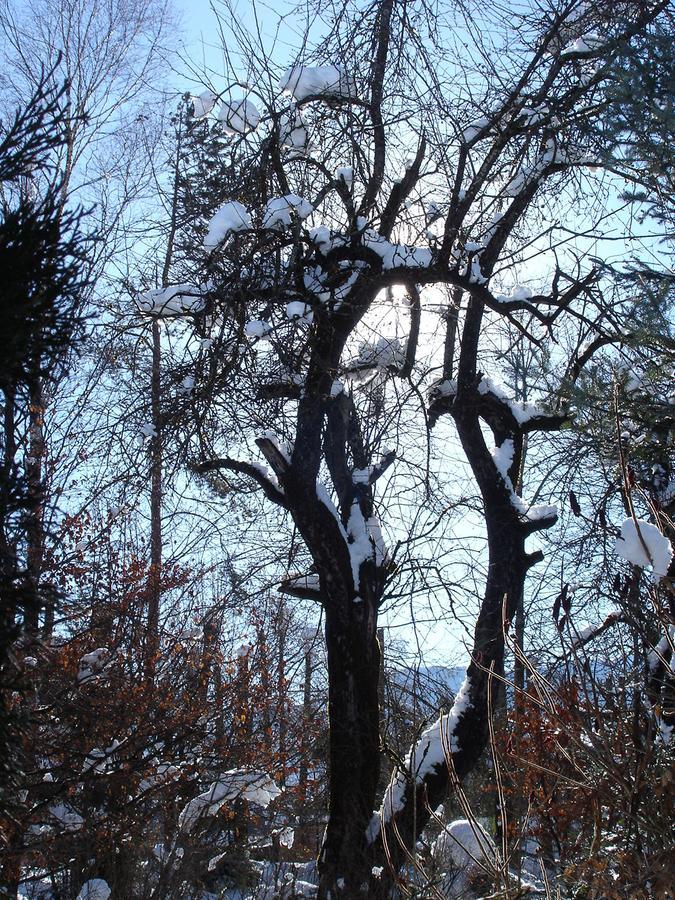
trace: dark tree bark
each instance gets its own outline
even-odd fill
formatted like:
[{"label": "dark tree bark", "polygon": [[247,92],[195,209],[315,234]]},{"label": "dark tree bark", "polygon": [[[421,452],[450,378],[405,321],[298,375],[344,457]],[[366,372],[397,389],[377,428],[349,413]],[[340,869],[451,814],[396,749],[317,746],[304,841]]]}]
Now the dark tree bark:
[{"label": "dark tree bark", "polygon": [[150,565],[147,583],[147,624],[146,647],[146,671],[149,678],[153,679],[159,646],[159,622],[161,598],[162,538],[162,427],[161,404],[161,346],[160,327],[158,321],[154,318],[152,326],[151,411],[154,430],[150,447],[151,463],[150,468],[151,480],[150,503]]}]

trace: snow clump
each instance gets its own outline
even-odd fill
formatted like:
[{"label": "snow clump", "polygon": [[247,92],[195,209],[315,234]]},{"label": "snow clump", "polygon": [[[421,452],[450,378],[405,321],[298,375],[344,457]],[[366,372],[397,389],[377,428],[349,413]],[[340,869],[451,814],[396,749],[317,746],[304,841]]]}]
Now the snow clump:
[{"label": "snow clump", "polygon": [[462,870],[478,868],[481,861],[495,858],[496,854],[495,846],[491,838],[478,822],[473,823],[465,819],[454,821],[448,824],[438,837],[433,847],[432,853],[436,860],[443,865]]},{"label": "snow clump", "polygon": [[229,234],[252,228],[250,215],[247,209],[240,203],[236,201],[228,201],[219,207],[208,223],[208,231],[203,243],[206,250],[214,250]]},{"label": "snow clump", "polygon": [[139,295],[137,299],[137,306],[142,313],[160,316],[172,316],[199,312],[204,308],[203,289],[188,283],[180,283],[169,287],[152,289]]},{"label": "snow clump", "polygon": [[294,215],[301,220],[306,219],[313,211],[312,205],[306,200],[294,194],[289,194],[284,196],[270,199],[267,204],[263,215],[262,224],[264,228],[275,229],[290,226]]},{"label": "snow clump", "polygon": [[304,321],[311,323],[313,319],[313,313],[310,306],[301,301],[293,301],[288,303],[285,310],[287,318],[293,321]]},{"label": "snow clump", "polygon": [[79,661],[78,668],[77,681],[81,683],[102,673],[110,664],[112,657],[111,651],[106,647],[101,647],[87,654],[83,655]]},{"label": "snow clump", "polygon": [[235,769],[224,773],[219,780],[211,784],[208,790],[188,802],[179,815],[179,829],[189,832],[200,818],[217,814],[226,801],[241,798],[265,807],[281,793],[281,789],[267,774],[259,772],[249,772]]},{"label": "snow clump", "polygon": [[663,535],[656,526],[643,520],[635,520],[628,518],[622,524],[620,537],[616,539],[615,550],[620,557],[633,564],[646,568],[651,568],[655,577],[662,577],[666,575],[673,556],[673,549],[668,538]]},{"label": "snow clump", "polygon": [[279,117],[279,142],[283,148],[300,151],[306,148],[308,141],[308,135],[306,125],[298,110],[293,109]]},{"label": "snow clump", "polygon": [[271,326],[269,323],[259,320],[251,320],[245,325],[244,332],[245,336],[249,338],[263,338],[268,335],[271,330]]},{"label": "snow clump", "polygon": [[214,106],[218,96],[211,90],[207,89],[197,96],[191,97],[192,107],[192,114],[195,119],[200,119],[205,117],[210,113]]},{"label": "snow clump", "polygon": [[260,121],[260,113],[254,104],[248,100],[243,99],[238,101],[231,101],[223,104],[218,113],[218,120],[224,124],[224,130],[226,134],[233,136],[246,134],[256,128]]},{"label": "snow clump", "polygon": [[108,900],[111,895],[111,890],[106,881],[100,878],[96,878],[87,881],[83,886],[75,900]]},{"label": "snow clump", "polygon": [[317,67],[297,66],[287,69],[282,78],[279,85],[280,90],[293,96],[297,101],[301,101],[311,96],[321,95],[332,96],[352,96],[353,92],[348,79],[340,68],[332,65],[326,65]]}]

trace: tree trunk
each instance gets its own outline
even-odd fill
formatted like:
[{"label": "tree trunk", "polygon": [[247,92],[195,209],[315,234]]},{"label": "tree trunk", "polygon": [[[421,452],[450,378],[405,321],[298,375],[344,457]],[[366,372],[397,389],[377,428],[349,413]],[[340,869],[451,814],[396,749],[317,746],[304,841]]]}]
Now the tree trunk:
[{"label": "tree trunk", "polygon": [[26,631],[34,636],[38,630],[40,613],[44,604],[40,588],[40,582],[44,556],[44,513],[43,480],[44,435],[43,420],[44,415],[42,381],[38,376],[31,390],[29,408],[29,437],[26,468],[30,506],[26,529],[27,549],[26,553],[28,590],[26,599],[25,622]]},{"label": "tree trunk", "polygon": [[366,599],[356,604],[350,596],[326,604],[326,642],[328,659],[330,744],[329,754],[330,772],[329,818],[320,856],[320,875],[319,898],[326,898],[330,895],[357,896],[363,884],[369,883],[372,865],[371,851],[366,842],[366,832],[373,814],[380,767],[379,708],[379,688],[380,652],[376,630],[376,610]]},{"label": "tree trunk", "polygon": [[153,680],[159,646],[159,617],[161,594],[162,539],[161,522],[162,488],[162,445],[160,400],[161,380],[161,343],[158,319],[152,319],[152,353],[151,398],[152,421],[154,432],[151,442],[151,502],[150,506],[151,524],[150,547],[150,566],[147,588],[147,628],[146,651],[146,674],[149,679]]},{"label": "tree trunk", "polygon": [[311,646],[307,646],[305,650],[304,665],[303,710],[303,728],[300,735],[301,747],[299,773],[299,804],[304,807],[307,797],[309,767],[308,762],[309,747],[306,737],[306,732],[312,719],[311,700],[312,676],[312,653]]}]

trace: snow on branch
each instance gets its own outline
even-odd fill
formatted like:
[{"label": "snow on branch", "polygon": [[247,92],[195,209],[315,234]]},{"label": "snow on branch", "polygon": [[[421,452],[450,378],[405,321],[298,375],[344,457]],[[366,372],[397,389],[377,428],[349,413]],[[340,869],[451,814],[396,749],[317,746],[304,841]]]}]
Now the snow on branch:
[{"label": "snow on branch", "polygon": [[140,294],[136,301],[138,308],[142,313],[159,317],[168,317],[199,313],[204,309],[206,288],[192,285],[188,283],[180,283],[169,287],[152,289]]},{"label": "snow on branch", "polygon": [[355,85],[339,66],[328,65],[314,67],[306,66],[294,66],[286,70],[279,83],[279,89],[290,95],[297,101],[301,101],[316,97],[335,97],[355,99]]},{"label": "snow on branch", "polygon": [[511,504],[516,511],[520,520],[525,523],[529,523],[531,529],[538,530],[550,527],[557,519],[557,506],[547,504],[530,504],[517,494],[514,488],[510,473],[513,464],[514,450],[514,442],[510,439],[506,439],[496,446],[492,452],[493,462],[509,494]]},{"label": "snow on branch", "polygon": [[265,773],[235,769],[224,773],[218,780],[211,784],[208,790],[189,801],[180,813],[178,822],[180,831],[190,831],[198,821],[204,817],[216,815],[227,800],[245,799],[265,807],[273,800],[282,793],[282,789]]},{"label": "snow on branch", "polygon": [[279,229],[290,226],[294,217],[302,221],[313,213],[313,206],[306,200],[294,194],[288,194],[281,197],[274,197],[269,200],[265,208],[262,219],[262,227],[268,229]]},{"label": "snow on branch", "polygon": [[279,592],[301,599],[307,599],[321,602],[320,580],[318,574],[314,573],[309,573],[305,575],[298,575],[292,576],[282,581],[279,586]]},{"label": "snow on branch", "polygon": [[221,107],[218,113],[218,120],[224,124],[224,132],[230,136],[243,135],[255,130],[260,121],[261,115],[257,108],[250,100],[242,99],[243,100],[225,102]]},{"label": "snow on branch", "polygon": [[505,414],[512,419],[518,430],[523,432],[555,430],[566,421],[567,416],[559,414],[551,414],[531,401],[518,401],[509,397],[504,386],[489,377],[482,375],[478,387],[478,393],[489,402],[493,402],[495,412]]},{"label": "snow on branch", "polygon": [[269,473],[265,466],[252,462],[248,462],[227,457],[223,457],[197,464],[194,468],[198,473],[203,474],[221,469],[226,469],[250,477],[262,487],[267,497],[277,504],[286,508],[287,504],[283,490],[276,479]]},{"label": "snow on branch", "polygon": [[403,807],[408,786],[411,782],[415,785],[421,785],[426,776],[448,764],[448,754],[453,754],[459,750],[456,732],[459,721],[472,705],[470,697],[471,687],[471,679],[467,674],[460,688],[449,712],[441,715],[431,726],[424,731],[410,751],[403,767],[395,772],[385,792],[380,811],[373,816],[367,833],[368,843],[373,843],[379,834],[382,824],[391,821]]},{"label": "snow on branch", "polygon": [[250,214],[244,206],[237,201],[228,201],[222,204],[209,221],[207,233],[204,239],[204,249],[212,250],[225,240],[228,235],[241,231],[251,229],[252,225]]},{"label": "snow on branch", "polygon": [[618,622],[629,622],[620,609],[615,609],[610,612],[601,623],[590,625],[576,632],[573,638],[571,646],[575,650],[581,648],[602,634]]},{"label": "snow on branch", "polygon": [[673,548],[668,538],[660,532],[656,526],[643,520],[629,518],[624,520],[621,527],[621,534],[616,540],[615,551],[622,558],[635,565],[652,570],[654,581],[666,576],[673,556]]},{"label": "snow on branch", "polygon": [[290,465],[290,453],[282,447],[276,435],[268,430],[265,434],[256,439],[256,443],[272,468],[277,477],[281,478],[287,472]]}]

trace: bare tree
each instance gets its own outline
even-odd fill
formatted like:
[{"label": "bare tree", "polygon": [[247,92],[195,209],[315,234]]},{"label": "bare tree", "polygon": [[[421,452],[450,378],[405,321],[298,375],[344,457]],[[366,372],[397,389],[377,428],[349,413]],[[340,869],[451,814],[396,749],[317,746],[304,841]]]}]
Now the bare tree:
[{"label": "bare tree", "polygon": [[[337,7],[321,41],[303,52],[278,83],[270,63],[249,51],[244,78],[233,55],[230,86],[217,115],[242,179],[203,230],[209,283],[176,286],[156,298],[158,310],[192,314],[204,346],[196,362],[195,403],[200,472],[251,479],[292,520],[311,559],[311,566],[284,579],[284,592],[320,603],[325,620],[329,689],[330,751],[329,817],[320,857],[320,896],[357,896],[362,888],[386,896],[403,863],[414,861],[415,844],[433,809],[477,764],[486,747],[504,671],[505,636],[521,605],[527,574],[544,556],[525,542],[557,522],[555,506],[525,499],[531,485],[523,465],[527,437],[557,430],[567,419],[566,392],[597,349],[625,339],[635,307],[630,301],[610,303],[585,241],[597,239],[607,213],[589,169],[603,163],[589,123],[602,114],[612,59],[660,14],[664,3],[621,4],[604,13],[577,2],[543,5],[530,14],[496,22],[503,10],[473,14],[467,5],[447,12],[454,24],[442,26],[429,8],[414,16],[408,4],[379,0],[364,7]],[[395,569],[395,554],[384,547],[380,517],[394,530],[399,523],[377,496],[402,463],[386,444],[397,441],[396,382],[410,386],[406,410],[415,403],[426,427],[451,419],[481,498],[489,560],[464,683],[452,708],[425,731],[393,774],[379,812],[373,816],[380,768],[378,614]],[[499,323],[504,320],[532,346],[553,355],[558,341],[571,348],[572,360],[557,359],[548,405],[538,406],[512,396],[484,373],[505,342]],[[427,354],[422,339],[439,285],[452,291],[442,316],[446,334]],[[405,297],[405,310],[391,311],[399,332],[374,323],[380,306]],[[519,266],[536,259],[541,272],[536,290],[518,283]],[[239,424],[225,435],[216,423],[233,408]],[[242,457],[254,438],[267,466]],[[223,395],[219,368],[237,374]],[[244,51],[252,46],[232,18]],[[576,220],[560,221],[571,206]]]}]

